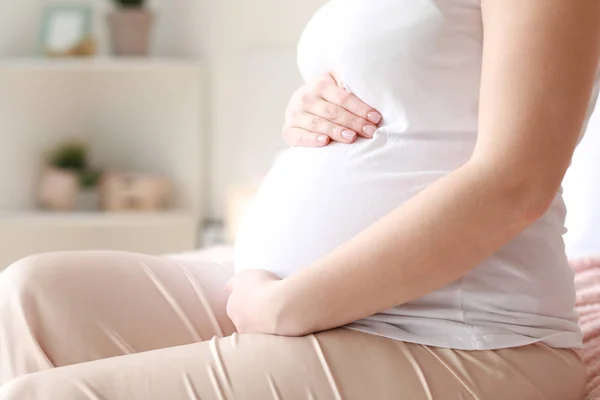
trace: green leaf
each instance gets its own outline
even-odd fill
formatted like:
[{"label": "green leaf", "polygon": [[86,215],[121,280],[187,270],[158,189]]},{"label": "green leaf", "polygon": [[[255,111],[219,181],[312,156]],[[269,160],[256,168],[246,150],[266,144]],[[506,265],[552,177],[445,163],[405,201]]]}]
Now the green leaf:
[{"label": "green leaf", "polygon": [[50,156],[49,164],[57,168],[77,171],[81,171],[87,169],[87,163],[88,153],[86,145],[82,143],[73,141],[74,142],[67,142],[55,149]]},{"label": "green leaf", "polygon": [[118,5],[122,7],[129,8],[140,8],[145,6],[146,0],[112,0]]},{"label": "green leaf", "polygon": [[93,188],[97,186],[102,176],[102,172],[97,170],[87,169],[88,170],[81,171],[79,175],[80,187],[88,189]]}]

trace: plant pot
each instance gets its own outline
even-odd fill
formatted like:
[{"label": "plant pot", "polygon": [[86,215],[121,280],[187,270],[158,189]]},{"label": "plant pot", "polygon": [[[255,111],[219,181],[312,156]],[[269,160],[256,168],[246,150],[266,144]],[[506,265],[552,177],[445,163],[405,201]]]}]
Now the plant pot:
[{"label": "plant pot", "polygon": [[132,8],[130,9],[124,8],[111,13],[108,17],[112,40],[113,54],[121,56],[147,56],[149,52],[150,38],[154,17],[150,11],[144,9]]},{"label": "plant pot", "polygon": [[95,189],[88,189],[82,188],[79,192],[77,198],[77,209],[80,211],[98,211],[100,208],[100,200],[99,191]]},{"label": "plant pot", "polygon": [[54,168],[55,167],[46,167],[43,172],[39,183],[37,195],[38,204],[45,209],[55,211],[71,211],[75,208],[77,201],[77,197],[79,189],[79,178],[77,174],[70,170]]}]

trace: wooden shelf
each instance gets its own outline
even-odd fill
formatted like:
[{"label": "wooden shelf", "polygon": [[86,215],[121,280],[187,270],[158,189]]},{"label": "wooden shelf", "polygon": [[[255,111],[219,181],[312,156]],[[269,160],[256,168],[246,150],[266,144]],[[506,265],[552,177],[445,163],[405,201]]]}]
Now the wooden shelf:
[{"label": "wooden shelf", "polygon": [[201,68],[202,64],[199,60],[182,58],[127,58],[105,57],[81,58],[52,58],[0,58],[0,71],[29,71],[36,72],[55,71],[59,72],[64,71],[76,71],[80,72],[93,71],[120,71],[143,70],[176,69],[197,69]]}]

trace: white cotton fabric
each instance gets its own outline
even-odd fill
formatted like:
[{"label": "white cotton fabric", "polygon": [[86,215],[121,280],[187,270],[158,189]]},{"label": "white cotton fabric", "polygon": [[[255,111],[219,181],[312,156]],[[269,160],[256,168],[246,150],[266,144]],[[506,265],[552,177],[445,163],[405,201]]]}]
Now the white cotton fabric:
[{"label": "white cotton fabric", "polygon": [[[236,247],[236,269],[267,269],[284,278],[322,257],[401,205],[416,193],[468,161],[476,142],[483,39],[481,7],[478,0],[332,0],[320,9],[305,30],[299,46],[299,65],[304,78],[308,80],[325,71],[334,72],[349,90],[380,111],[384,119],[374,138],[349,145],[338,143],[322,148],[290,148],[277,159],[242,224]],[[565,205],[559,193],[546,215],[513,241],[458,281],[414,301],[351,324],[350,328],[409,342],[460,349],[496,349],[542,342],[554,347],[582,347],[582,337],[577,321],[573,275],[566,258],[563,241]],[[435,251],[437,243],[431,243],[431,251]]]}]

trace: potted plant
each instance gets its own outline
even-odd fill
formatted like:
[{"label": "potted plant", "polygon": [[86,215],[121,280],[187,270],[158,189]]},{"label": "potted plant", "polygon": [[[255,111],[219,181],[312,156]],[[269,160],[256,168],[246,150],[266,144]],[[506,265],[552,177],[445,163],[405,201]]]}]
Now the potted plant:
[{"label": "potted plant", "polygon": [[70,141],[60,145],[50,154],[43,172],[38,190],[38,203],[45,209],[57,211],[70,211],[76,208],[83,210],[89,210],[98,209],[98,194],[96,189],[102,173],[89,167],[87,146],[82,142]]},{"label": "potted plant", "polygon": [[150,37],[153,21],[153,14],[145,8],[146,0],[113,0],[118,9],[109,14],[109,23],[112,40],[113,51],[116,55],[123,56],[144,56],[148,55],[149,49]]}]

